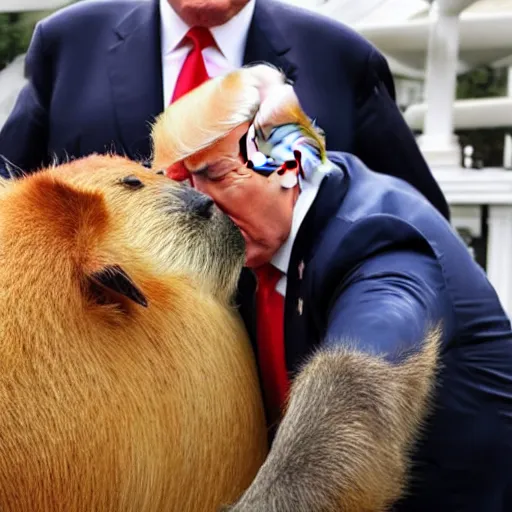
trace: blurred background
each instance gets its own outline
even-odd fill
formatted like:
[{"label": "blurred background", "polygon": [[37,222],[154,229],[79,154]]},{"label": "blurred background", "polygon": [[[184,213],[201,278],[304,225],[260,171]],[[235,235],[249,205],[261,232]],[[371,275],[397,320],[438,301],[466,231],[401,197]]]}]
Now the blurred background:
[{"label": "blurred background", "polygon": [[[418,143],[451,205],[453,222],[473,255],[489,276],[508,311],[512,312],[512,24],[512,0],[282,0],[318,12],[347,24],[373,43],[387,58],[395,79],[397,101],[409,126],[417,136]],[[59,0],[0,0],[0,128],[5,121],[24,82],[24,56],[35,25],[39,19],[72,2]]]}]

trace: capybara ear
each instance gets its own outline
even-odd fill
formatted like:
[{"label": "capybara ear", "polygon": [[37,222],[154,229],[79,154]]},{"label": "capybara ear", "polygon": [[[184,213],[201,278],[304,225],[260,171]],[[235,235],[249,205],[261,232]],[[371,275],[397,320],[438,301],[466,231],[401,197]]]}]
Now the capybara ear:
[{"label": "capybara ear", "polygon": [[38,238],[46,247],[45,253],[59,255],[60,264],[48,259],[49,264],[71,269],[71,274],[79,280],[81,288],[88,298],[99,304],[110,304],[126,309],[128,300],[147,307],[147,301],[143,294],[123,268],[119,266],[116,256],[111,250],[111,229],[109,212],[102,192],[74,185],[60,179],[56,174],[43,172],[39,175],[34,175],[21,184],[20,193],[17,200],[10,202],[15,211],[12,215],[31,231],[30,237],[37,231]]},{"label": "capybara ear", "polygon": [[105,304],[114,304],[121,305],[124,300],[123,298],[128,299],[146,308],[148,304],[146,297],[122,268],[117,265],[108,265],[89,275],[88,278],[90,286],[90,290],[98,303]]}]

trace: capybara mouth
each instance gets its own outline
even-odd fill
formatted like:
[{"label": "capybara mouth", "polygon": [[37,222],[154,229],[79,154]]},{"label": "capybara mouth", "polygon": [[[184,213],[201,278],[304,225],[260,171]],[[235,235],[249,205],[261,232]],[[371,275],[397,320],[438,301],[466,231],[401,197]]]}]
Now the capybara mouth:
[{"label": "capybara mouth", "polygon": [[242,233],[239,228],[228,215],[219,210],[218,210],[217,214],[221,216],[228,232],[228,239],[227,241],[232,251],[233,257],[241,259],[245,261],[246,242]]}]

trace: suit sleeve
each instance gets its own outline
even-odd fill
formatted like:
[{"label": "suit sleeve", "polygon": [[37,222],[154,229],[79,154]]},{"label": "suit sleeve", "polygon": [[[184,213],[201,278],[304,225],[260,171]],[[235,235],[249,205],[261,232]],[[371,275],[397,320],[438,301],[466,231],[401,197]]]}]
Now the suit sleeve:
[{"label": "suit sleeve", "polygon": [[412,132],[406,123],[396,104],[394,82],[387,62],[379,52],[372,50],[357,90],[355,138],[354,152],[367,166],[375,171],[395,176],[408,182],[421,192],[445,217],[449,219],[449,208],[442,192],[420,151]]},{"label": "suit sleeve", "polygon": [[[436,381],[443,341],[452,336],[454,322],[450,300],[445,289],[442,272],[435,257],[421,241],[419,236],[404,236],[398,244],[386,240],[394,240],[383,222],[367,220],[343,240],[344,251],[352,261],[347,271],[342,271],[335,299],[327,310],[327,330],[324,343],[304,364],[293,380],[284,416],[279,426],[268,458],[251,486],[233,511],[279,510],[286,512],[297,510],[342,510],[348,512],[390,509],[407,489],[410,451],[429,412]],[[321,288],[327,289],[345,263],[338,250],[332,253],[332,268],[338,266]],[[369,240],[368,231],[374,227],[372,250],[365,252],[351,246]],[[396,222],[388,226],[401,228]]]},{"label": "suit sleeve", "polygon": [[41,24],[37,24],[25,60],[25,74],[28,81],[19,94],[14,107],[8,119],[0,132],[0,155],[4,158],[0,158],[0,172],[4,177],[9,177],[8,167],[15,169],[14,174],[18,174],[16,168],[25,172],[32,172],[48,164],[47,146],[48,142],[48,108],[51,92],[51,64],[45,53]]},{"label": "suit sleeve", "polygon": [[398,363],[405,354],[413,353],[421,349],[427,332],[438,325],[442,326],[442,339],[448,339],[453,332],[454,314],[445,286],[441,268],[434,256],[423,251],[404,248],[383,251],[360,264],[341,284],[339,293],[330,310],[325,341],[327,346],[336,345],[341,340],[354,340],[358,350],[373,356],[380,356],[392,363]]}]

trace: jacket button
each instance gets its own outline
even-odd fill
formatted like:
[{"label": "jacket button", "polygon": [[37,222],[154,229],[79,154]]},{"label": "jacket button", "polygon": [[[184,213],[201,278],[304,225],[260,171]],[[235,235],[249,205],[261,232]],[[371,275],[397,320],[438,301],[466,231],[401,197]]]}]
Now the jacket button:
[{"label": "jacket button", "polygon": [[299,280],[301,280],[303,279],[303,275],[305,268],[305,264],[303,260],[302,259],[298,266],[298,272]]}]

